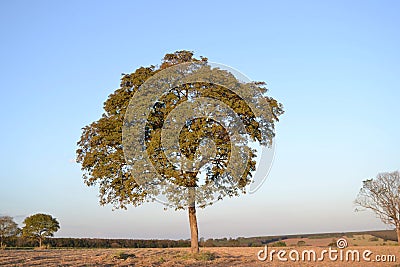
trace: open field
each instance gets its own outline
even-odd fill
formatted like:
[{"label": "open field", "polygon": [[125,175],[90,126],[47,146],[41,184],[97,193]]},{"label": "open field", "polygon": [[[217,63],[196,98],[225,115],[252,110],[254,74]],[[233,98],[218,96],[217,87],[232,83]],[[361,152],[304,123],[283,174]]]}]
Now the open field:
[{"label": "open field", "polygon": [[[149,248],[127,249],[60,249],[38,250],[0,250],[0,266],[361,266],[400,266],[400,250],[399,246],[357,246],[344,249],[356,249],[362,252],[368,249],[374,253],[369,257],[374,260],[376,255],[395,255],[397,261],[387,263],[367,262],[363,261],[350,263],[345,261],[329,261],[327,254],[323,262],[295,262],[291,261],[285,262],[278,261],[275,254],[273,261],[259,261],[257,258],[257,253],[262,247],[232,247],[202,248],[200,254],[195,258],[189,254],[189,248]],[[267,248],[275,250],[284,249],[288,254],[291,249],[295,249],[300,251],[314,249],[319,257],[321,251],[328,247],[313,247],[307,246],[304,247]]]},{"label": "open field", "polygon": [[[369,234],[359,234],[357,235],[347,235],[343,236],[347,241],[350,246],[375,246],[396,245],[397,241],[383,239]],[[307,246],[316,246],[320,247],[329,246],[329,244],[336,242],[337,238],[327,237],[317,237],[319,238],[314,237],[310,238],[309,236],[304,238],[293,238],[281,239],[289,246],[296,246],[300,242],[304,242],[303,244]]]}]

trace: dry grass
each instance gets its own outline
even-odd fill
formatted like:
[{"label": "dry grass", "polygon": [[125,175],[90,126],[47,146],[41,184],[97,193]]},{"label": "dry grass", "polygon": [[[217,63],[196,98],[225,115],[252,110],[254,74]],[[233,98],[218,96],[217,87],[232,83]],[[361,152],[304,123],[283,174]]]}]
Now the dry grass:
[{"label": "dry grass", "polygon": [[[235,247],[209,248],[202,248],[200,254],[196,256],[191,255],[188,248],[176,248],[162,249],[158,248],[150,249],[63,249],[41,250],[6,250],[0,251],[0,266],[375,266],[400,266],[400,248],[397,246],[376,246],[362,247],[359,246],[351,248],[362,251],[369,248],[375,255],[379,254],[386,255],[396,255],[397,263],[391,263],[363,262],[350,264],[346,262],[331,262],[327,260],[317,263],[313,262],[309,263],[301,262],[280,262],[275,258],[273,262],[268,261],[262,262],[257,259],[257,252],[263,248]],[[303,249],[314,249],[317,253],[325,248],[308,246],[294,248],[301,252]],[[289,251],[292,247],[282,248]]]},{"label": "dry grass", "polygon": [[[343,236],[348,242],[349,246],[375,246],[396,245],[397,243],[396,241],[386,240],[368,234],[359,235]],[[282,240],[284,242],[289,246],[296,246],[299,241],[304,241],[307,246],[311,246],[324,247],[328,246],[331,243],[335,243],[338,238],[334,238],[330,237],[331,238],[290,238]]]},{"label": "dry grass", "polygon": [[355,235],[350,237],[346,237],[348,243],[354,246],[371,246],[390,245],[396,245],[397,243],[396,241],[386,240],[376,237],[372,235],[365,234],[363,235]]}]

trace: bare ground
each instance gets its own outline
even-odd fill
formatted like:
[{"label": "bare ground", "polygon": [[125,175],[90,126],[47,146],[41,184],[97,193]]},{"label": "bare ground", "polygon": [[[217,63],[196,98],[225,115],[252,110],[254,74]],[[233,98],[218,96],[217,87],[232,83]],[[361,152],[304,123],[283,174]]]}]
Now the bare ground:
[{"label": "bare ground", "polygon": [[[373,246],[365,247],[357,246],[344,249],[356,249],[361,252],[368,249],[374,253],[369,257],[374,260],[376,255],[394,255],[396,258],[396,262],[377,263],[376,261],[366,262],[361,259],[361,262],[329,261],[327,254],[324,261],[311,262],[303,261],[294,262],[290,260],[286,262],[279,262],[275,253],[272,263],[269,259],[265,261],[259,261],[257,258],[257,252],[264,248],[236,247],[202,248],[200,253],[197,257],[193,257],[187,248],[169,248],[163,249],[159,248],[149,249],[145,248],[141,249],[61,249],[39,250],[0,250],[0,266],[361,266],[381,266],[400,267],[400,246]],[[305,247],[268,248],[269,251],[283,249],[289,253],[291,249],[295,249],[299,251],[301,256],[301,251],[314,249],[319,257],[322,250],[328,247],[310,247]]]}]

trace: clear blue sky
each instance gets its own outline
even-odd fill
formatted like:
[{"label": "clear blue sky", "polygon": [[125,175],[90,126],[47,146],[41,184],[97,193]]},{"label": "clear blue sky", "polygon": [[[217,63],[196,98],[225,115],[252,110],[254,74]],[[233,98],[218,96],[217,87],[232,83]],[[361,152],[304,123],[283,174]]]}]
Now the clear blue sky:
[{"label": "clear blue sky", "polygon": [[225,200],[198,212],[200,237],[225,237],[379,229],[387,228],[369,212],[355,213],[353,203],[363,180],[383,171],[392,171],[400,169],[400,122],[400,48],[400,3],[396,1],[259,1],[202,1],[196,4],[185,1],[140,1],[16,1],[0,1],[0,78],[2,119],[0,135],[0,214],[12,215],[20,223],[26,216],[39,212],[49,213],[59,219],[62,228],[55,236],[74,237],[166,238],[190,238],[186,212],[164,211],[160,204],[150,203],[137,208],[113,211],[111,206],[99,207],[96,188],[88,188],[83,183],[79,166],[74,162],[76,146],[82,127],[102,116],[102,102],[119,86],[120,74],[133,71],[140,66],[159,64],[163,54],[183,49],[191,50],[214,61],[236,68],[254,80],[267,81],[271,94],[284,104],[286,112],[277,128],[277,145],[275,162],[266,183],[256,194]]}]

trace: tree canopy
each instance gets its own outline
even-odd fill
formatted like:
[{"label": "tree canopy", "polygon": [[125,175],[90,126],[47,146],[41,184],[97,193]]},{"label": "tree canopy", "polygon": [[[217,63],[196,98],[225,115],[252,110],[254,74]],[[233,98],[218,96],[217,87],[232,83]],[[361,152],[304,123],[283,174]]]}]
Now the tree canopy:
[{"label": "tree canopy", "polygon": [[39,213],[39,214],[32,215],[26,218],[23,222],[26,225],[22,229],[22,233],[24,237],[27,237],[37,239],[39,243],[39,247],[42,247],[42,243],[45,238],[54,236],[54,233],[58,231],[60,228],[59,222],[54,218],[51,215]]},{"label": "tree canopy", "polygon": [[[117,208],[126,208],[127,204],[138,205],[147,200],[153,200],[154,195],[149,194],[149,190],[137,181],[142,178],[132,176],[132,163],[126,161],[122,137],[125,116],[131,115],[131,122],[134,122],[134,112],[140,107],[132,107],[132,112],[126,114],[131,99],[143,84],[150,78],[170,67],[189,62],[205,67],[208,59],[203,57],[199,59],[194,58],[192,52],[186,51],[178,51],[164,57],[161,66],[141,67],[131,74],[124,74],[121,79],[120,88],[110,95],[104,104],[104,113],[100,119],[83,128],[83,132],[77,148],[77,162],[81,164],[85,183],[90,186],[99,185],[100,204],[112,204]],[[283,112],[281,104],[271,97],[266,96],[267,90],[263,82],[253,83],[262,94],[258,98],[265,100],[268,106],[264,106],[267,117],[261,125],[251,110],[247,101],[225,87],[204,82],[189,83],[173,88],[161,96],[154,105],[152,111],[147,118],[145,133],[146,145],[146,150],[151,162],[164,178],[173,179],[175,184],[187,186],[195,180],[188,179],[189,175],[182,175],[182,171],[170,162],[171,158],[162,151],[161,136],[162,128],[168,115],[179,105],[196,98],[203,98],[216,99],[234,110],[237,116],[243,120],[248,136],[266,145],[274,135],[274,123]],[[206,142],[201,142],[206,137],[212,139],[217,147],[217,154],[213,158],[213,164],[208,164],[207,178],[214,181],[223,176],[224,171],[228,165],[227,159],[231,156],[232,143],[229,134],[220,122],[210,119],[199,118],[189,121],[178,134],[180,149],[180,153],[190,159],[195,158],[200,146],[206,146]],[[243,171],[239,181],[240,186],[236,186],[224,191],[229,196],[237,195],[248,183],[255,166],[255,151],[250,149],[245,171]],[[209,74],[220,76],[218,80],[228,80],[230,84],[237,87],[237,79],[225,71],[215,69],[211,71],[208,67]],[[139,168],[138,172],[147,172]],[[190,107],[187,108],[185,112],[189,112]],[[246,148],[243,144],[241,149]],[[190,175],[196,177],[192,172]],[[152,94],[147,95],[151,98]]]}]

